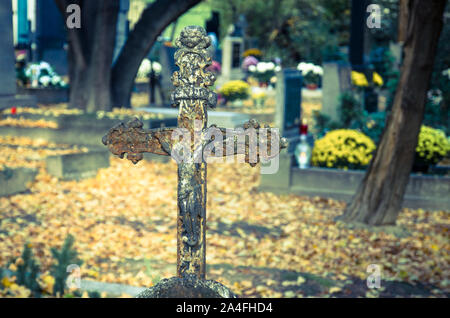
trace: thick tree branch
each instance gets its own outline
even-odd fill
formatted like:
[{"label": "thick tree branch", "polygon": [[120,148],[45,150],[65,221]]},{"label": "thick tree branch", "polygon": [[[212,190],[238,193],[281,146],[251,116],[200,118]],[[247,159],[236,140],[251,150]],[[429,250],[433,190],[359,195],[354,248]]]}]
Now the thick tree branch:
[{"label": "thick tree branch", "polygon": [[[78,29],[67,29],[69,40],[71,42],[74,55],[76,62],[81,68],[85,68],[87,65],[85,55],[83,48],[83,44],[80,38],[80,33]],[[69,3],[65,0],[54,0],[62,15],[66,19],[68,15],[66,11],[67,6],[72,3],[80,5],[80,1],[72,1]]]},{"label": "thick tree branch", "polygon": [[147,7],[143,12],[138,22],[130,33],[126,42],[112,70],[112,89],[114,106],[128,106],[130,95],[134,81],[136,75],[141,62],[151,48],[158,36],[168,25],[185,12],[200,2],[202,0],[174,0],[170,1],[164,0],[157,0]]}]

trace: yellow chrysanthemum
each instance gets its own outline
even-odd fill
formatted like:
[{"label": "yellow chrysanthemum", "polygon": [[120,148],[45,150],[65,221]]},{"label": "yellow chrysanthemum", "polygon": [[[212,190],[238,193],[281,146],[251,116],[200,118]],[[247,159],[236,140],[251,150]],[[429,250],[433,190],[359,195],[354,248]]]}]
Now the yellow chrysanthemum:
[{"label": "yellow chrysanthemum", "polygon": [[244,99],[248,97],[250,86],[249,84],[243,81],[239,80],[233,80],[235,81],[230,81],[226,83],[220,88],[219,93],[223,95],[226,99]]},{"label": "yellow chrysanthemum", "polygon": [[373,81],[376,85],[381,86],[385,83],[384,82],[381,76],[376,72],[374,72],[373,75]]},{"label": "yellow chrysanthemum", "polygon": [[322,138],[316,141],[313,149],[311,161],[314,166],[339,168],[343,169],[347,168],[356,169],[361,169],[368,165],[375,149],[375,144],[371,139],[362,133],[355,130],[339,129],[330,132]]},{"label": "yellow chrysanthemum", "polygon": [[365,87],[369,86],[369,84],[366,77],[363,73],[355,71],[352,71],[351,74],[351,79],[353,84],[360,87]]},{"label": "yellow chrysanthemum", "polygon": [[245,57],[249,56],[260,57],[262,56],[262,51],[258,50],[260,49],[255,48],[251,48],[244,51],[243,56]]},{"label": "yellow chrysanthemum", "polygon": [[422,125],[420,131],[416,148],[416,155],[418,160],[423,162],[426,164],[435,164],[438,162],[450,152],[450,143],[446,137],[445,133],[441,130]]}]

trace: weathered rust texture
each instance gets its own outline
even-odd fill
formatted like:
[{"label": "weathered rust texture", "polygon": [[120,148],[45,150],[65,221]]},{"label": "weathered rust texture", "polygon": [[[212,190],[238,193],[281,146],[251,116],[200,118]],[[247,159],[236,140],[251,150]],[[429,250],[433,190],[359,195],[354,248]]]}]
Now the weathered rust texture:
[{"label": "weathered rust texture", "polygon": [[[184,140],[172,139],[172,134],[177,129],[184,129],[190,132],[191,140],[188,145],[192,154],[201,154],[200,160],[196,160],[195,156],[184,157],[183,161],[178,161],[178,206],[177,229],[177,277],[185,279],[194,276],[201,280],[205,280],[206,262],[206,201],[207,193],[206,185],[207,169],[204,155],[204,148],[208,145],[214,145],[211,155],[215,156],[219,148],[223,150],[223,156],[230,154],[245,154],[245,161],[254,166],[263,158],[268,159],[275,157],[281,149],[287,147],[287,141],[269,128],[265,137],[260,131],[260,125],[256,120],[251,120],[243,125],[244,129],[249,130],[254,129],[252,138],[246,137],[240,140],[237,135],[227,136],[226,128],[217,128],[224,137],[222,142],[212,138],[204,138],[207,134],[207,107],[215,107],[217,99],[216,94],[208,89],[215,81],[214,75],[205,69],[212,63],[207,49],[210,44],[210,40],[203,28],[196,26],[185,27],[176,41],[178,50],[175,54],[175,60],[180,69],[172,75],[172,79],[175,89],[171,95],[173,106],[179,106],[178,127],[146,130],[142,128],[142,124],[137,118],[126,124],[122,123],[112,128],[102,140],[112,153],[122,158],[127,154],[127,159],[135,163],[142,159],[144,151],[162,155],[172,155],[174,148]],[[260,153],[260,149],[250,151],[250,139],[267,142],[267,154]],[[271,139],[272,133],[280,146],[272,152]],[[231,148],[227,154],[227,145]]]},{"label": "weathered rust texture", "polygon": [[[179,106],[178,127],[187,129],[192,137],[196,135],[200,136],[207,126],[207,107],[214,107],[218,98],[215,93],[206,88],[215,82],[215,76],[205,69],[211,64],[211,58],[207,49],[210,45],[210,40],[204,29],[196,26],[184,28],[176,42],[178,50],[175,54],[175,63],[179,68],[179,72],[174,72],[172,79],[175,89],[171,96],[174,105]],[[178,163],[178,196],[177,271],[178,277],[194,274],[200,279],[205,279],[206,264],[205,260],[206,240],[205,242],[206,222],[206,163],[203,157],[198,161],[191,157]],[[195,139],[191,142],[191,154],[198,153],[202,154],[205,143],[201,138]]]},{"label": "weathered rust texture", "polygon": [[107,135],[105,135],[102,139],[103,144],[107,146],[112,153],[122,158],[127,154],[127,158],[135,164],[143,159],[143,153],[146,152],[164,155],[171,155],[171,137],[173,129],[171,128],[162,128],[147,130],[143,129],[143,123],[138,118],[134,118],[133,120],[125,124],[121,123],[110,129]]}]

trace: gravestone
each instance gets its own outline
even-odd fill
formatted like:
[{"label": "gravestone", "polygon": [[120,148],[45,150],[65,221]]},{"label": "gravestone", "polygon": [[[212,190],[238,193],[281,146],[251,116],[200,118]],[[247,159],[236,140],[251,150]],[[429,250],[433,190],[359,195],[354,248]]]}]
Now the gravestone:
[{"label": "gravestone", "polygon": [[46,162],[47,172],[51,175],[64,180],[82,180],[80,179],[95,177],[99,169],[109,167],[110,163],[110,156],[108,152],[104,150],[94,150],[84,153],[79,153],[50,156],[46,157]]},{"label": "gravestone", "polygon": [[351,64],[353,69],[359,70],[361,71],[364,67],[365,36],[366,28],[365,20],[367,4],[366,5],[367,0],[351,0],[351,24],[350,31],[349,54],[349,60]]},{"label": "gravestone", "polygon": [[302,77],[301,72],[296,69],[284,69],[277,73],[276,101],[275,120],[275,126],[280,128],[280,133],[283,137],[287,138],[289,142],[288,153],[293,153],[296,145],[299,140],[299,129],[301,117],[301,105]]},{"label": "gravestone", "polygon": [[[28,17],[28,11],[27,0],[18,0],[17,2],[15,15],[17,20],[16,38],[15,40],[18,48],[28,48],[30,41],[30,33]],[[13,5],[15,4],[13,1]]]},{"label": "gravestone", "polygon": [[403,45],[400,43],[398,43],[390,42],[389,46],[389,50],[394,58],[393,65],[393,70],[398,71],[399,71],[401,66],[403,54]]},{"label": "gravestone", "polygon": [[36,101],[34,97],[23,95],[17,95],[16,86],[15,58],[14,54],[13,37],[12,10],[12,5],[11,1],[0,1],[0,27],[2,31],[0,38],[0,109],[15,106],[29,106],[33,107],[36,106]]},{"label": "gravestone", "polygon": [[45,61],[49,63],[58,75],[64,76],[68,74],[67,56],[67,52],[64,47],[67,42],[67,33],[65,27],[65,20],[58,8],[54,0],[40,0],[36,2],[36,29],[35,36],[37,48],[36,57],[35,55],[36,61]]},{"label": "gravestone", "polygon": [[[244,124],[244,128],[252,130],[254,138],[244,138],[243,142],[226,128],[214,126],[207,128],[207,107],[215,107],[218,96],[207,88],[214,84],[215,76],[205,68],[211,63],[208,48],[210,40],[203,28],[196,26],[190,26],[183,29],[176,41],[178,49],[175,55],[175,60],[180,69],[173,74],[172,78],[175,89],[171,94],[172,104],[179,107],[178,122],[177,127],[173,127],[144,130],[143,125],[137,118],[126,124],[122,123],[110,129],[102,140],[112,153],[122,158],[126,155],[135,164],[143,159],[143,153],[151,153],[173,157],[178,164],[177,219],[177,277],[163,280],[137,297],[236,297],[229,289],[219,283],[206,279],[206,179],[207,157],[220,157],[231,155],[244,155],[247,163],[254,167],[261,160],[266,162],[277,156],[282,148],[286,148],[288,142],[278,134],[277,130],[261,127],[258,122],[251,120]],[[259,148],[251,148],[252,139],[259,144],[264,143],[266,148],[270,150],[270,155]],[[178,140],[181,132],[190,134],[184,141]],[[182,158],[179,157],[180,146],[183,152]],[[209,155],[204,151],[209,148]]]},{"label": "gravestone", "polygon": [[11,168],[5,167],[0,170],[0,197],[3,196],[12,195],[18,193],[23,192],[28,190],[28,184],[34,181],[36,176],[38,173],[37,169],[23,168],[25,167]]},{"label": "gravestone", "polygon": [[244,40],[241,34],[235,33],[233,27],[230,33],[224,38],[222,46],[222,72],[220,82],[222,84],[230,80],[238,80],[243,78],[244,74],[241,68],[242,55],[244,51]]},{"label": "gravestone", "polygon": [[326,62],[323,64],[324,72],[322,83],[322,113],[330,117],[331,120],[338,121],[339,119],[339,99],[342,93],[351,89],[351,70],[348,64],[341,62]]}]

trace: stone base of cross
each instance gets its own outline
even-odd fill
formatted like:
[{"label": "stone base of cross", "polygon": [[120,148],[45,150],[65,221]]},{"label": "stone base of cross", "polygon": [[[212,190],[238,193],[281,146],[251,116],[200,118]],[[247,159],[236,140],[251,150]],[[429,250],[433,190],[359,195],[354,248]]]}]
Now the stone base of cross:
[{"label": "stone base of cross", "polygon": [[[175,61],[180,70],[173,73],[172,82],[176,88],[172,94],[173,105],[179,107],[178,127],[146,130],[137,118],[126,124],[122,123],[110,129],[102,140],[112,153],[122,158],[126,155],[135,164],[141,160],[145,152],[171,156],[175,159],[178,165],[178,196],[177,239],[177,277],[159,284],[143,296],[152,297],[170,297],[175,294],[179,297],[196,297],[202,295],[208,298],[207,286],[217,291],[225,286],[205,280],[206,266],[205,257],[206,245],[206,171],[208,158],[240,155],[244,155],[244,161],[254,166],[261,161],[268,161],[277,157],[281,149],[287,147],[287,141],[279,136],[277,129],[272,129],[267,126],[262,127],[255,119],[243,124],[242,130],[234,130],[213,126],[207,127],[207,107],[215,107],[217,99],[216,94],[208,89],[215,82],[215,76],[205,69],[212,63],[207,49],[210,45],[210,39],[203,28],[196,26],[190,26],[183,29],[176,41],[178,50],[175,54]],[[218,297],[231,297],[232,293],[217,293]],[[162,292],[160,288],[171,290]]]}]

